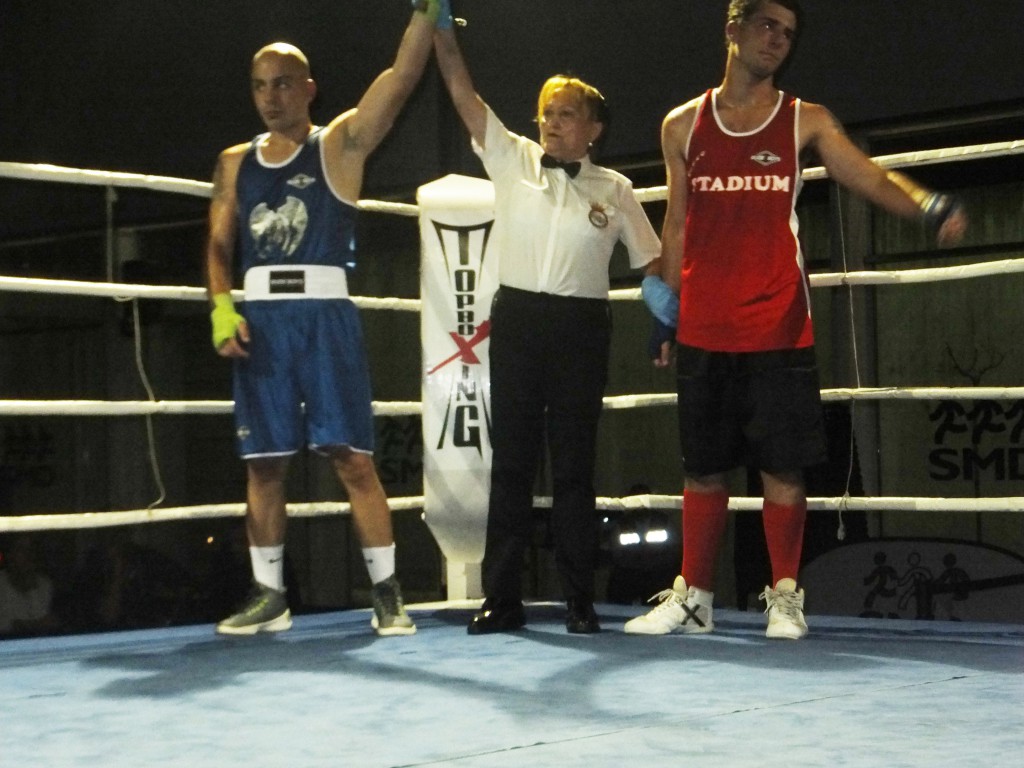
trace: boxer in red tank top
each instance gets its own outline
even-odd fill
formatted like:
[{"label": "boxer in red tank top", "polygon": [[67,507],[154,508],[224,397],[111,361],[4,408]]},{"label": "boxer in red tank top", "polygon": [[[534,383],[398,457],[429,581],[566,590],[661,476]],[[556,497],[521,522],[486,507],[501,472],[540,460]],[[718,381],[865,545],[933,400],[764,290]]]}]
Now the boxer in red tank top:
[{"label": "boxer in red tank top", "polygon": [[[802,12],[797,0],[731,0],[725,28],[727,59],[723,84],[671,111],[663,122],[662,139],[668,182],[667,211],[663,229],[660,274],[664,285],[645,286],[644,294],[662,331],[670,300],[678,293],[677,357],[680,435],[684,468],[682,572],[671,587],[658,594],[655,609],[626,623],[625,631],[632,634],[703,633],[713,630],[713,577],[729,501],[726,472],[738,466],[757,467],[764,489],[763,519],[773,578],[760,597],[767,602],[768,638],[798,639],[807,634],[803,590],[797,587],[806,510],[803,468],[823,461],[827,457],[809,302],[794,208],[800,185],[799,157],[813,149],[833,180],[897,216],[925,219],[943,246],[959,241],[968,223],[956,198],[926,190],[905,176],[878,167],[849,140],[827,108],[794,98],[776,88],[776,75],[787,62],[799,32]],[[668,366],[672,345],[666,341],[656,349],[658,367]]]},{"label": "boxer in red tank top", "polygon": [[681,268],[678,342],[713,351],[746,352],[807,347],[813,343],[807,280],[804,273],[794,209],[801,182],[797,151],[797,128],[801,101],[779,91],[766,120],[751,131],[738,132],[728,129],[719,114],[716,91],[710,90],[700,100],[686,150],[688,193],[685,227],[686,248]]}]

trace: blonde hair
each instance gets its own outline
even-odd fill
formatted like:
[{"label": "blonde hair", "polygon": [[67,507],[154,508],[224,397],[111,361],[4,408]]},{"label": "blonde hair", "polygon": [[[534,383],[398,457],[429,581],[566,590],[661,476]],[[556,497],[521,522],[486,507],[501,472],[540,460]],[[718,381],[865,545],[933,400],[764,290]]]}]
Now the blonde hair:
[{"label": "blonde hair", "polygon": [[537,120],[541,119],[546,105],[557,90],[570,89],[578,95],[579,102],[586,105],[590,118],[600,123],[607,128],[610,118],[610,114],[603,95],[594,87],[577,78],[566,75],[557,75],[550,77],[544,84],[538,97]]}]

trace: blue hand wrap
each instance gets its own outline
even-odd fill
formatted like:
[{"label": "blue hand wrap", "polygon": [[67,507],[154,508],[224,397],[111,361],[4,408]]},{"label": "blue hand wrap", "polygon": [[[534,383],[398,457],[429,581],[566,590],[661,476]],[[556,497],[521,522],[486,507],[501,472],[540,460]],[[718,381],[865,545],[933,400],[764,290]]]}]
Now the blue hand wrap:
[{"label": "blue hand wrap", "polygon": [[436,24],[436,28],[440,30],[448,30],[453,28],[453,18],[451,8],[451,0],[439,0],[439,4],[440,8],[438,18]]},{"label": "blue hand wrap", "polygon": [[674,328],[678,324],[679,304],[678,297],[661,278],[655,275],[648,275],[642,279],[641,288],[643,300],[654,317],[661,323]]},{"label": "blue hand wrap", "polygon": [[926,224],[932,231],[937,233],[947,219],[955,213],[961,211],[963,207],[958,197],[954,195],[938,193],[931,193],[921,205],[922,215]]},{"label": "blue hand wrap", "polygon": [[661,348],[663,343],[667,342],[675,344],[676,338],[676,328],[665,324],[656,318],[654,318],[651,332],[648,341],[648,350],[649,358],[653,360],[661,357]]}]

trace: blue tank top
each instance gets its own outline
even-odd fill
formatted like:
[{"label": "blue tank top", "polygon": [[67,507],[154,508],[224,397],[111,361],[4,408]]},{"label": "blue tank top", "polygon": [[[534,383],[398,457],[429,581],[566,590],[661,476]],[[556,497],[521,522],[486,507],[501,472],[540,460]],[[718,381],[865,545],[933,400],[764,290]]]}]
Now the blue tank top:
[{"label": "blue tank top", "polygon": [[316,127],[310,132],[299,152],[284,164],[272,166],[261,163],[256,149],[263,136],[256,137],[246,152],[239,169],[236,187],[238,203],[239,260],[243,275],[251,267],[301,264],[339,266],[351,270],[355,265],[355,207],[338,199],[330,187],[321,160],[321,127]]}]

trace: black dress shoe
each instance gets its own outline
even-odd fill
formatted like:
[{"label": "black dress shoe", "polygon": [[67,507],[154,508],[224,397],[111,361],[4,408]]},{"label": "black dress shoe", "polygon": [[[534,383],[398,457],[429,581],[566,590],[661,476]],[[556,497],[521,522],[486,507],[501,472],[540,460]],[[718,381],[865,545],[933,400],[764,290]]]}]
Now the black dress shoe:
[{"label": "black dress shoe", "polygon": [[522,628],[526,622],[525,614],[522,603],[518,601],[486,600],[481,611],[475,614],[467,627],[468,634],[475,635],[514,631]]},{"label": "black dress shoe", "polygon": [[566,628],[569,633],[578,634],[593,634],[601,631],[598,617],[591,601],[577,598],[567,600],[568,611],[566,621]]}]

